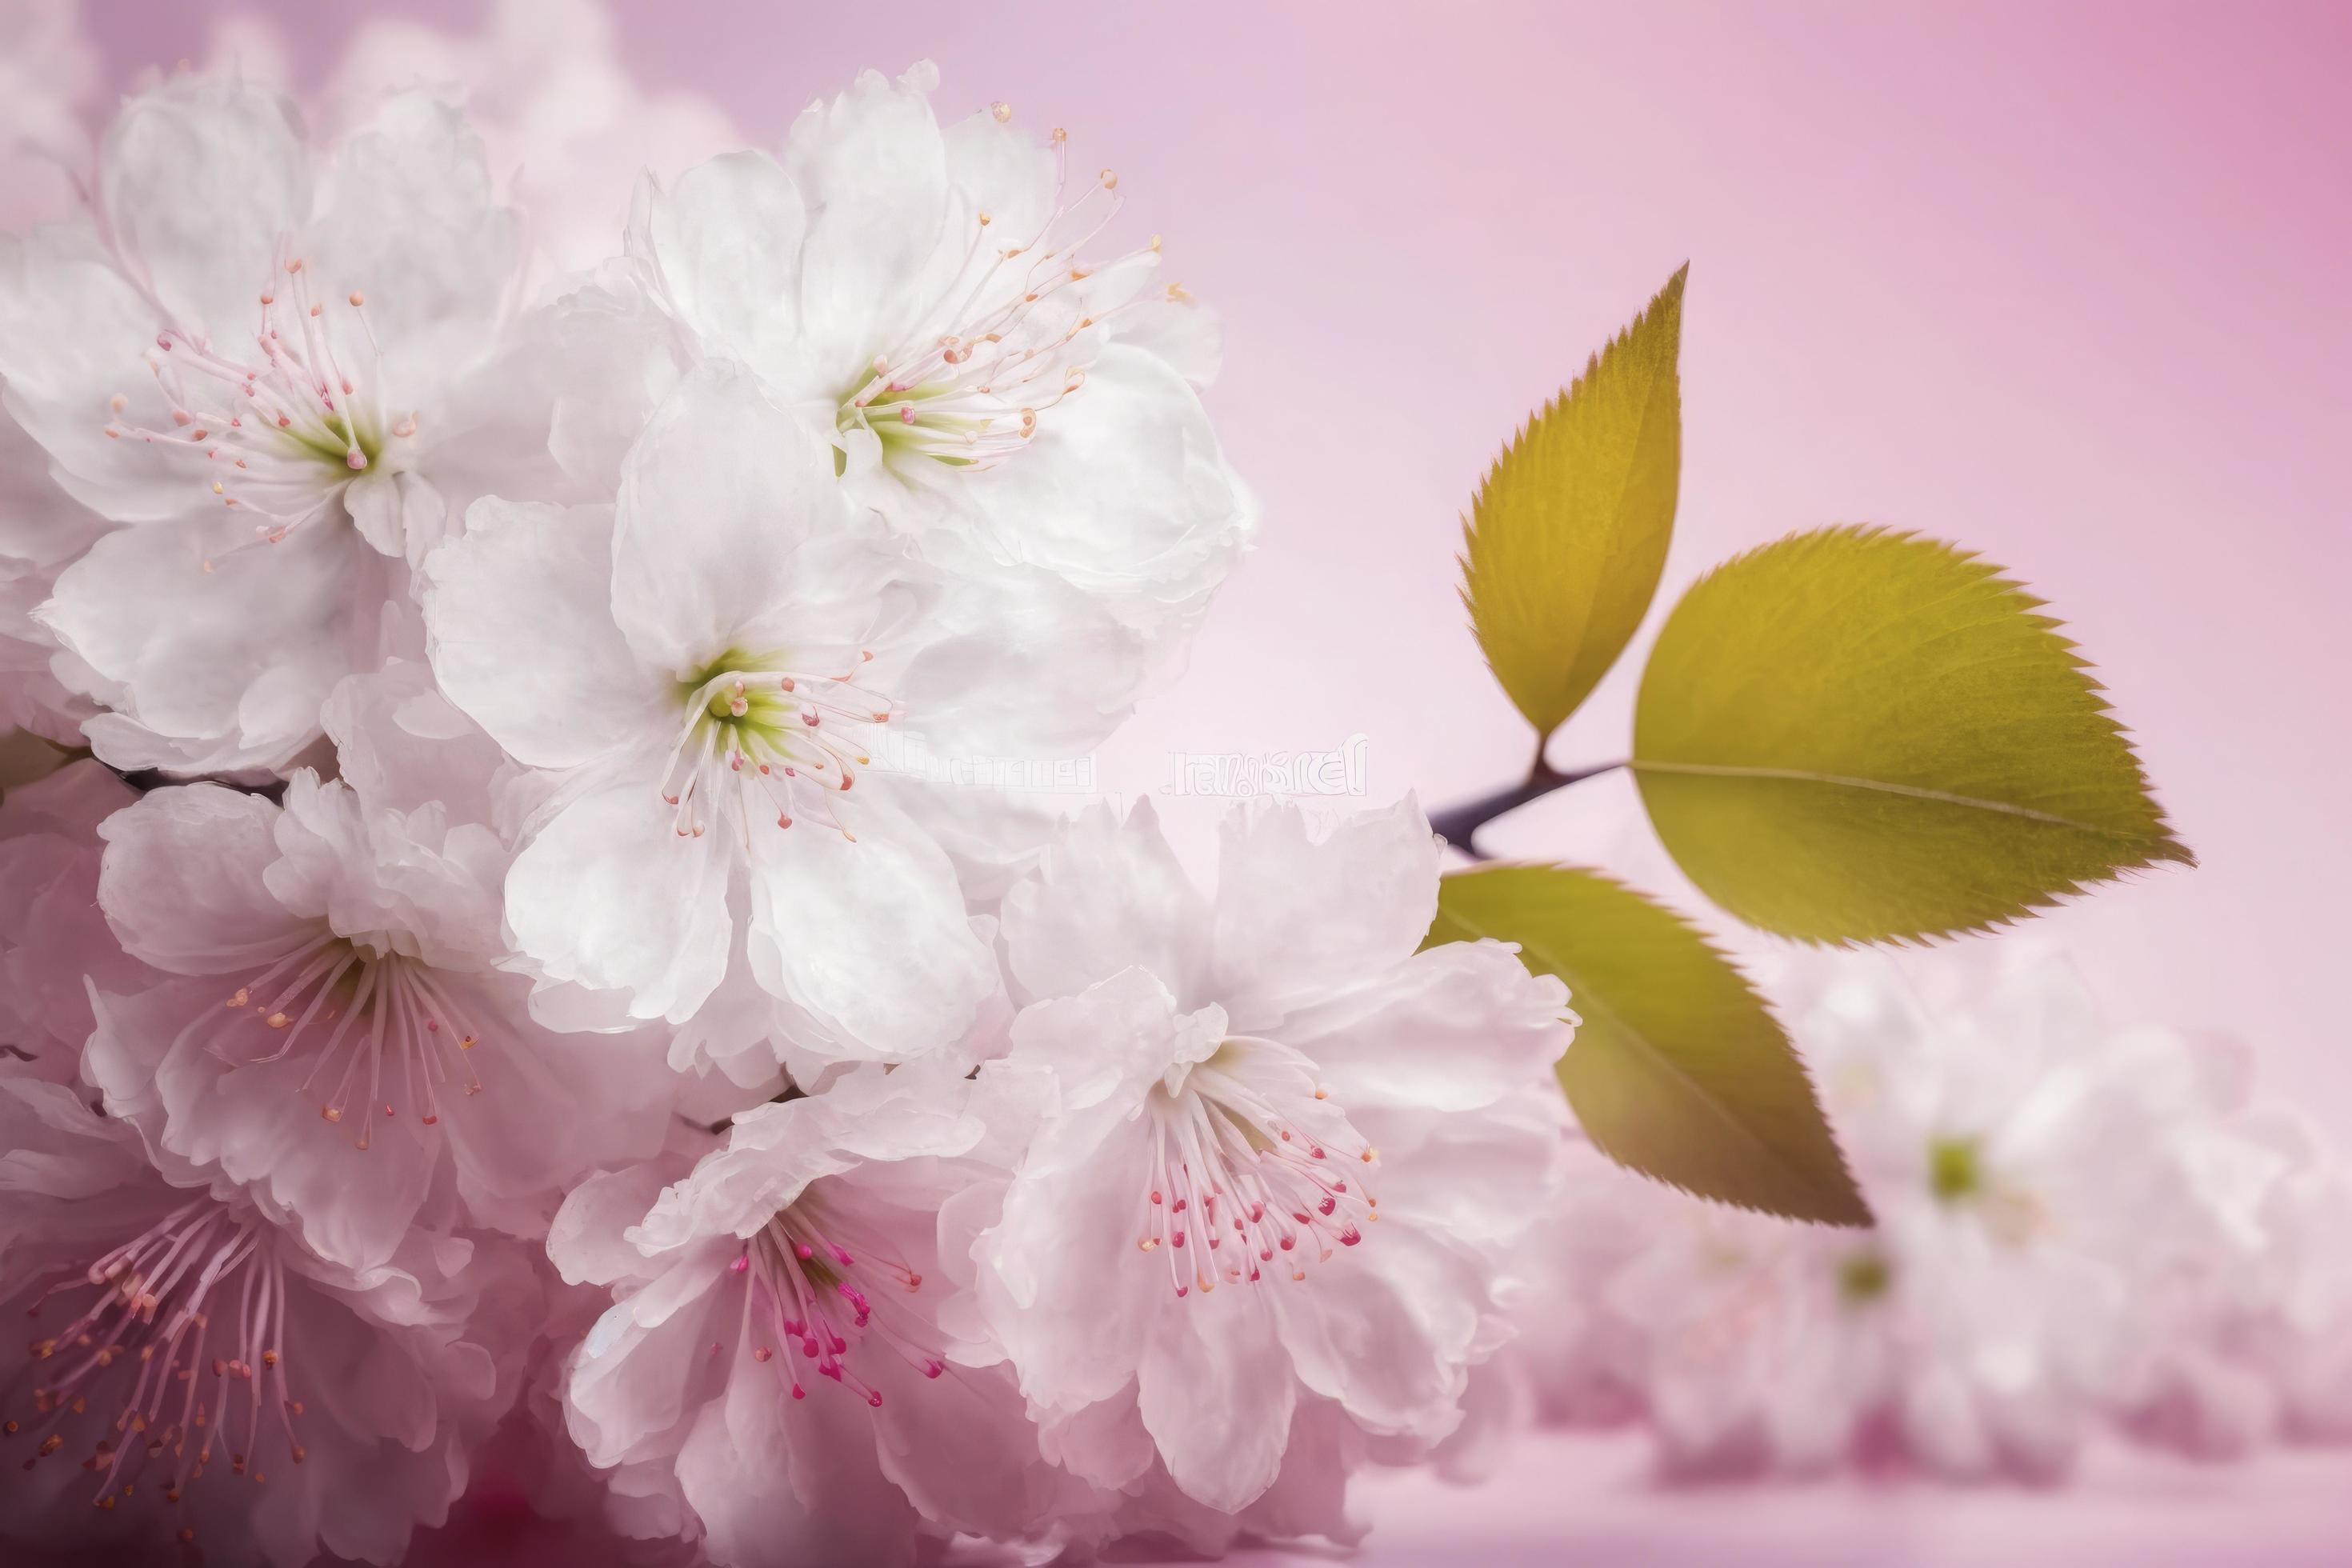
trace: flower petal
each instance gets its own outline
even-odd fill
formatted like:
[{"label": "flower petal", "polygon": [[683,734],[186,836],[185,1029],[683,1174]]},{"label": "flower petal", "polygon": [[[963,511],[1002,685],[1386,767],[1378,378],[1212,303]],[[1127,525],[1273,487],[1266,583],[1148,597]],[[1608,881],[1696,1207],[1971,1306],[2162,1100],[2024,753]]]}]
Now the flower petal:
[{"label": "flower petal", "polygon": [[949,205],[946,150],[927,95],[938,81],[935,68],[923,62],[894,82],[869,69],[835,100],[813,104],[794,121],[782,159],[806,205],[809,227],[800,284],[803,350],[814,363],[854,375],[876,354],[890,351],[930,298],[925,285],[942,286],[962,258],[963,236],[953,236],[952,254],[942,254]]},{"label": "flower petal", "polygon": [[446,392],[462,369],[486,357],[497,342],[497,327],[520,261],[520,216],[499,202],[481,140],[456,105],[427,90],[392,94],[345,138],[319,194],[319,216],[311,230],[320,279],[332,290],[362,290],[381,352],[384,391],[393,406],[411,410]]},{"label": "flower petal", "polygon": [[262,873],[278,856],[274,835],[281,808],[259,796],[202,783],[152,792],[106,820],[98,830],[107,844],[99,879],[99,900],[128,952],[158,968],[180,974],[208,975],[265,965],[320,928],[288,910],[268,890]]},{"label": "flower petal", "polygon": [[745,630],[767,625],[777,605],[805,595],[809,584],[794,581],[797,548],[813,536],[848,525],[829,444],[806,425],[770,402],[751,373],[736,363],[713,363],[689,374],[658,410],[624,466],[613,554],[613,614],[640,658],[674,675],[686,676],[724,653]]},{"label": "flower petal", "polygon": [[99,193],[111,230],[131,259],[144,268],[162,301],[186,328],[227,342],[250,327],[259,316],[257,297],[274,275],[274,250],[281,236],[299,230],[311,206],[310,157],[299,113],[282,95],[240,78],[177,73],[126,103],[104,142]]},{"label": "flower petal", "polygon": [[396,570],[337,517],[321,517],[268,545],[237,538],[235,525],[165,525],[110,534],[61,576],[40,616],[68,647],[115,689],[104,694],[119,711],[92,720],[85,728],[100,756],[120,768],[212,773],[283,767],[319,735],[319,709],[337,679],[379,661],[384,605],[397,591]]},{"label": "flower petal", "polygon": [[1146,1337],[1137,1374],[1139,1410],[1174,1481],[1186,1494],[1216,1510],[1237,1512],[1268,1490],[1279,1474],[1297,1399],[1297,1381],[1274,1321],[1274,1308],[1260,1289],[1232,1287],[1201,1293],[1160,1315]]},{"label": "flower petal", "polygon": [[886,801],[840,808],[856,842],[820,821],[803,820],[786,829],[761,821],[749,828],[752,862],[750,959],[762,984],[814,1018],[827,1038],[803,1043],[826,1054],[899,1059],[947,1045],[969,1028],[980,1002],[998,985],[994,958],[973,931],[951,864],[923,831]]},{"label": "flower petal", "polygon": [[1334,1093],[1352,1110],[1380,1105],[1452,1112],[1481,1108],[1549,1079],[1571,1040],[1565,988],[1557,979],[1530,975],[1506,943],[1448,943],[1416,954],[1373,980],[1291,1015],[1284,1026],[1283,1041],[1315,1059]]},{"label": "flower petal", "polygon": [[728,967],[732,923],[727,907],[728,853],[715,837],[678,835],[661,802],[656,768],[632,765],[591,779],[552,816],[518,857],[506,880],[507,922],[517,947],[546,979],[628,994],[631,1017],[684,1022],[717,986]]},{"label": "flower petal", "polygon": [[660,673],[642,668],[613,624],[611,606],[612,510],[602,507],[561,508],[487,498],[469,510],[467,534],[438,551],[426,563],[423,592],[433,670],[449,697],[520,762],[539,767],[571,767],[650,734],[668,691]]},{"label": "flower petal", "polygon": [[908,708],[908,725],[941,760],[1013,758],[1045,760],[1076,755],[1106,738],[1128,712],[1143,676],[1142,643],[1094,600],[1056,578],[1031,570],[1002,568],[982,574],[950,576],[922,620],[908,628],[911,647],[890,689]]},{"label": "flower petal", "polygon": [[714,158],[686,172],[666,190],[649,188],[645,221],[630,238],[648,253],[672,305],[713,353],[741,358],[772,379],[786,379],[803,369],[793,354],[800,254],[809,221],[799,191],[772,156],[748,150]]},{"label": "flower petal", "polygon": [[1238,557],[1255,520],[1254,507],[1226,463],[1196,392],[1181,375],[1153,353],[1114,342],[1089,365],[1084,389],[1057,406],[1018,460],[965,479],[971,509],[1003,557],[1045,569],[1108,604],[1124,624],[1152,632],[1190,627]]},{"label": "flower petal", "polygon": [[1213,956],[1223,1000],[1243,1030],[1263,1027],[1298,1004],[1377,974],[1416,952],[1435,914],[1439,850],[1416,802],[1409,796],[1391,808],[1349,816],[1318,839],[1299,806],[1287,801],[1257,803],[1228,817],[1222,827]]}]

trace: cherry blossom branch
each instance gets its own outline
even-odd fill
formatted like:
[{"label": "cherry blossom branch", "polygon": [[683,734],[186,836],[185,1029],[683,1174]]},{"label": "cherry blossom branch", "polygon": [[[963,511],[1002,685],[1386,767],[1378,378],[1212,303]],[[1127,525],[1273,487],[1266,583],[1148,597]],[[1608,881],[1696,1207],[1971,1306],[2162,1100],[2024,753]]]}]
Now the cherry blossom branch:
[{"label": "cherry blossom branch", "polygon": [[1567,785],[1626,766],[1622,760],[1566,773],[1550,768],[1539,750],[1528,776],[1522,783],[1433,814],[1429,822],[1433,832],[1467,856],[1478,860],[1491,858],[1474,843],[1475,833],[1487,823]]}]

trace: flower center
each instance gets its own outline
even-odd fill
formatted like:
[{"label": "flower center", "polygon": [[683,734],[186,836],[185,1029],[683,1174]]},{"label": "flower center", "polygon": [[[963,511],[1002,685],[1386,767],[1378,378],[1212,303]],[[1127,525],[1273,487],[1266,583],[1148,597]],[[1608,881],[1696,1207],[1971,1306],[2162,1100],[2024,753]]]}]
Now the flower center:
[{"label": "flower center", "polygon": [[1293,1280],[1304,1280],[1307,1261],[1326,1262],[1363,1238],[1359,1224],[1378,1221],[1377,1200],[1363,1187],[1364,1167],[1377,1165],[1377,1152],[1362,1141],[1297,1052],[1272,1041],[1235,1036],[1181,1077],[1181,1087],[1155,1086],[1148,1100],[1152,1151],[1140,1211],[1139,1250],[1165,1253],[1175,1295],[1212,1291],[1220,1281],[1257,1282],[1264,1265],[1276,1261]]},{"label": "flower center", "polygon": [[1979,1194],[1985,1184],[1977,1142],[1973,1139],[1938,1138],[1930,1141],[1927,1152],[1927,1167],[1930,1188],[1937,1199],[1948,1204],[1960,1202]]},{"label": "flower center", "polygon": [[1882,1300],[1889,1293],[1893,1284],[1893,1267],[1886,1256],[1875,1250],[1864,1250],[1846,1256],[1840,1262],[1836,1270],[1839,1296],[1849,1306],[1861,1307]]},{"label": "flower center", "polygon": [[292,1426],[304,1406],[289,1394],[285,1352],[288,1300],[286,1274],[266,1234],[211,1199],[200,1196],[176,1208],[136,1237],[82,1268],[68,1268],[33,1298],[29,1316],[75,1314],[60,1330],[30,1342],[34,1367],[9,1385],[11,1403],[29,1387],[29,1420],[9,1410],[0,1434],[28,1438],[34,1449],[23,1467],[30,1470],[66,1446],[68,1427],[93,1405],[117,1412],[81,1465],[97,1478],[96,1507],[112,1510],[154,1466],[165,1501],[178,1503],[185,1487],[202,1478],[218,1443],[227,1450],[233,1474],[261,1483],[264,1426],[274,1427],[295,1465],[306,1458]]},{"label": "flower center", "polygon": [[942,1375],[945,1363],[909,1337],[914,1322],[889,1321],[907,1310],[897,1298],[919,1290],[923,1277],[895,1258],[813,1188],[747,1241],[730,1271],[751,1277],[745,1309],[745,1331],[754,1339],[753,1359],[762,1364],[772,1363],[781,1343],[785,1352],[781,1372],[794,1400],[806,1397],[799,1374],[803,1365],[856,1393],[870,1406],[880,1407],[884,1395],[853,1371],[847,1359],[876,1339],[930,1379]]},{"label": "flower center", "polygon": [[398,1114],[393,1094],[403,1092],[428,1127],[439,1122],[442,1096],[459,1088],[469,1096],[484,1087],[466,1056],[481,1037],[457,1003],[452,977],[404,954],[370,952],[338,936],[322,933],[242,984],[224,1004],[233,1016],[209,1047],[239,1066],[258,1066],[305,1054],[315,1058],[299,1092],[321,1092],[320,1114],[327,1122],[342,1122],[365,1069],[365,1096],[359,1103],[357,1147],[369,1148],[373,1119],[365,1111],[378,1104],[387,1119]]},{"label": "flower center", "polygon": [[[210,489],[225,506],[255,514],[257,541],[274,543],[325,509],[352,478],[382,461],[417,429],[414,415],[393,415],[382,403],[380,352],[359,291],[345,296],[362,343],[341,343],[326,305],[313,300],[305,262],[293,256],[281,261],[285,278],[262,289],[253,353],[242,357],[176,325],[159,331],[147,363],[169,406],[172,429],[158,429],[110,422],[105,434],[186,452],[211,470]],[[129,400],[119,394],[110,404],[116,416],[125,412]]]},{"label": "flower center", "polygon": [[[1034,437],[1039,414],[1080,390],[1097,342],[1080,335],[1138,301],[1132,299],[1094,310],[1082,285],[1098,273],[1159,252],[1160,238],[1112,261],[1094,264],[1077,257],[1123,207],[1116,173],[1107,168],[1076,198],[1069,196],[1066,133],[1057,129],[1052,133],[1058,172],[1054,210],[1034,234],[1013,245],[992,245],[992,214],[979,212],[963,262],[905,341],[877,355],[845,395],[837,416],[841,432],[868,431],[879,441],[886,462],[925,458],[959,468],[987,468],[1003,461]],[[1187,299],[1181,285],[1168,285],[1160,297]]]},{"label": "flower center", "polygon": [[857,769],[871,763],[864,741],[871,730],[903,715],[903,707],[852,680],[873,657],[867,649],[751,653],[730,650],[678,683],[682,707],[681,731],[665,768],[661,796],[672,809],[677,836],[700,837],[710,824],[710,814],[736,802],[744,825],[772,809],[778,827],[787,828],[812,809],[853,843],[856,836],[841,822],[832,797],[853,787]]}]

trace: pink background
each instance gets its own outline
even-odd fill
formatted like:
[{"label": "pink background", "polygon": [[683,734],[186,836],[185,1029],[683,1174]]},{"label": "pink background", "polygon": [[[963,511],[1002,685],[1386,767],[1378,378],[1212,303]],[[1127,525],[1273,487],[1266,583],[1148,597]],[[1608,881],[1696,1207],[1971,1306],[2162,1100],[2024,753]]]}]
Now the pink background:
[{"label": "pink background", "polygon": [[[1456,515],[1500,439],[1687,258],[1684,503],[1665,595],[1723,554],[1797,527],[1845,519],[1899,524],[1978,546],[2047,595],[2101,668],[2179,827],[2204,862],[2113,889],[2044,922],[2075,951],[2118,1015],[2236,1029],[2257,1047],[2268,1085],[2352,1138],[2352,1061],[2339,1003],[2347,802],[2352,310],[2343,294],[2352,247],[2352,8],[2339,5],[831,5],[698,0],[623,8],[641,77],[711,95],[761,142],[858,68],[938,60],[944,111],[1008,99],[1029,124],[1069,126],[1076,160],[1118,167],[1136,233],[1163,232],[1174,273],[1225,316],[1229,353],[1212,406],[1266,511],[1262,545],[1220,599],[1184,679],[1151,701],[1100,759],[1108,789],[1157,792],[1174,752],[1299,751],[1369,736],[1371,795],[1446,803],[1523,769],[1526,732],[1483,671],[1453,594]],[[2273,1560],[2352,1550],[2324,1524],[2342,1466],[2306,1483],[2292,1468],[2181,1481],[2139,1470],[2054,1500],[1935,1500],[1924,1517],[1838,1491],[1771,1501],[1762,1523],[1834,1555],[1969,1560],[2018,1541],[2122,1544],[2101,1519],[2186,1559],[2244,1542],[2232,1496]],[[1436,1560],[1449,1541],[1546,1561],[1565,1530],[1609,1562],[1750,1541],[1723,1500],[1642,1510],[1582,1482],[1548,1526],[1544,1480],[1592,1457],[1553,1443],[1476,1500],[1411,1484],[1383,1495],[1377,1561]],[[1517,816],[1496,842],[1514,853],[1605,857],[1651,888],[1698,905],[1630,822],[1622,776],[1580,788]],[[115,75],[205,50],[215,7],[181,1],[94,7]],[[1628,661],[1553,749],[1561,764],[1622,755],[1635,663]],[[336,58],[359,7],[263,4],[314,70]],[[403,9],[468,26],[483,7],[447,0]],[[1199,838],[1206,807],[1178,802],[1179,830]]]}]

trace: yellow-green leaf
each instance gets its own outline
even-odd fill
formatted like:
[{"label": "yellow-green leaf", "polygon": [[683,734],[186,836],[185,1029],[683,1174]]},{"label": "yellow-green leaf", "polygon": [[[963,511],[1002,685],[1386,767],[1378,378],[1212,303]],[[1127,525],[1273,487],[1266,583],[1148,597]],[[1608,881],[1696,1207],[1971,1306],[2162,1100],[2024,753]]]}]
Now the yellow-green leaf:
[{"label": "yellow-green leaf", "polygon": [[1582,702],[1622,652],[1650,605],[1666,555],[1676,506],[1680,455],[1678,355],[1685,265],[1632,324],[1590,362],[1584,374],[1524,426],[1486,476],[1465,523],[1464,598],[1488,663],[1521,714],[1546,738]]},{"label": "yellow-green leaf", "polygon": [[1528,969],[1563,979],[1581,1023],[1559,1070],[1562,1086],[1587,1134],[1602,1152],[1633,1170],[1709,1198],[1792,1217],[1839,1225],[1866,1226],[1871,1220],[1788,1037],[1739,971],[1681,917],[1598,873],[1563,867],[1503,865],[1445,876],[1428,944],[1487,937],[1517,942]]},{"label": "yellow-green leaf", "polygon": [[1693,586],[1670,616],[1651,655],[1637,701],[1633,765],[1656,830],[1685,871],[1720,906],[1758,927],[1815,942],[1916,940],[2007,922],[2129,868],[2191,858],[2152,799],[2141,766],[2085,664],[2034,597],[1992,565],[1947,543],[1875,528],[1846,525],[1794,535],[1727,562]]}]

